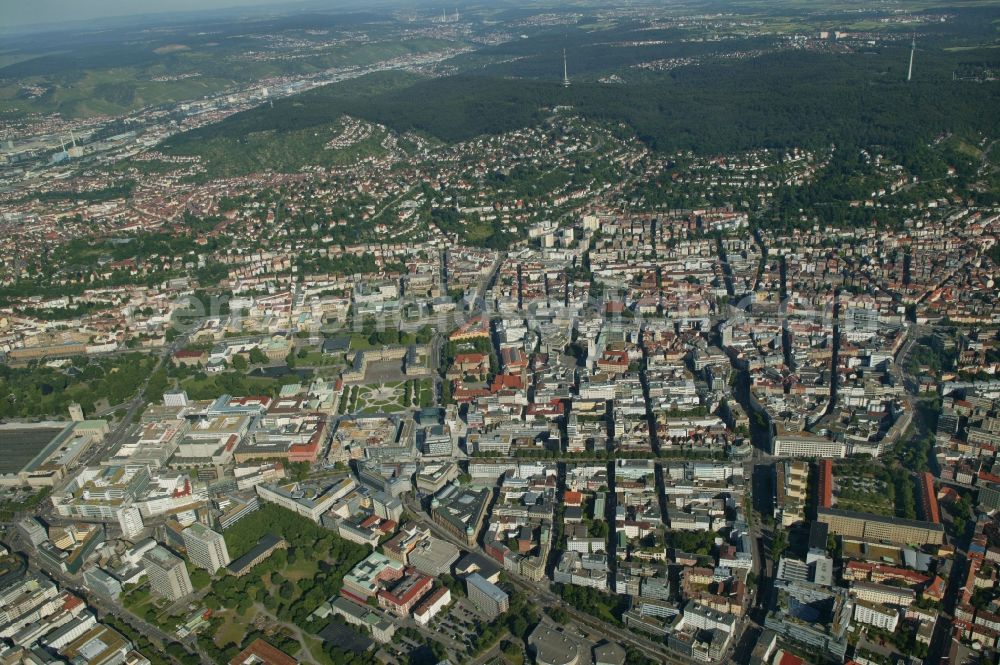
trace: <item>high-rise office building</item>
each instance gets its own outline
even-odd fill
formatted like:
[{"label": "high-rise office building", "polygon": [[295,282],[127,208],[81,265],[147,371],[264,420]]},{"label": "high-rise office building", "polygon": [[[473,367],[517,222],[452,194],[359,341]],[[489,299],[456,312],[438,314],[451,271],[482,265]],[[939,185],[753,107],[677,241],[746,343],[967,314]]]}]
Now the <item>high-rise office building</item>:
[{"label": "high-rise office building", "polygon": [[118,516],[118,521],[125,539],[133,540],[142,533],[144,526],[144,522],[141,516],[139,509],[133,506],[129,506],[119,511]]},{"label": "high-rise office building", "polygon": [[199,523],[195,523],[184,530],[182,536],[189,559],[197,566],[213,573],[231,561],[223,536]]},{"label": "high-rise office building", "polygon": [[509,609],[509,597],[504,591],[477,573],[473,573],[466,577],[468,598],[489,618],[495,618]]},{"label": "high-rise office building", "polygon": [[143,563],[151,584],[152,592],[172,600],[176,600],[192,593],[193,589],[184,560],[160,546],[156,546],[143,555]]}]

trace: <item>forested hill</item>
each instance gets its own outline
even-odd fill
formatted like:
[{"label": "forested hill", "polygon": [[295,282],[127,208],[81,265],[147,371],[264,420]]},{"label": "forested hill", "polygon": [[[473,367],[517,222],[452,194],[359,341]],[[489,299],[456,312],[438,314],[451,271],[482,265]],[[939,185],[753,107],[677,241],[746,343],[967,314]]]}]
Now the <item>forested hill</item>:
[{"label": "forested hill", "polygon": [[173,137],[164,147],[182,152],[218,133],[234,137],[258,131],[287,131],[325,123],[345,113],[387,125],[399,131],[417,130],[451,142],[482,134],[499,133],[536,123],[555,106],[571,106],[580,114],[594,120],[623,122],[655,150],[689,149],[703,154],[767,147],[882,144],[903,147],[945,131],[971,133],[995,130],[1000,117],[1000,84],[953,81],[951,71],[970,62],[989,62],[998,56],[991,49],[921,52],[914,81],[905,82],[909,48],[901,43],[861,53],[843,54],[785,50],[744,59],[714,61],[656,74],[646,74],[626,83],[575,82],[565,89],[557,81],[498,77],[488,67],[479,74],[462,74],[426,80],[392,71],[329,86],[235,116],[219,124]]}]

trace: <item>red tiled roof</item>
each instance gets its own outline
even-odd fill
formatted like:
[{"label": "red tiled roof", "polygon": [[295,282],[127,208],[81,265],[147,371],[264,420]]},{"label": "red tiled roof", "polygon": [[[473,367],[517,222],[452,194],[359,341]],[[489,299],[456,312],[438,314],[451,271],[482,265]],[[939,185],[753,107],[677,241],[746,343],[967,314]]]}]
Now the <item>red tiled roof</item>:
[{"label": "red tiled roof", "polygon": [[802,665],[805,661],[800,657],[793,654],[787,652],[783,652],[781,657],[779,661],[776,665]]},{"label": "red tiled roof", "polygon": [[924,510],[924,516],[926,520],[936,524],[940,524],[940,515],[938,503],[934,487],[934,480],[932,475],[927,472],[923,472],[920,478],[921,500],[922,506]]},{"label": "red tiled roof", "polygon": [[406,589],[400,596],[392,591],[382,590],[378,593],[379,597],[393,604],[402,606],[410,603],[426,593],[433,582],[432,578],[424,575],[416,575],[417,579],[410,585]]},{"label": "red tiled roof", "polygon": [[996,483],[1000,483],[1000,476],[990,473],[983,471],[979,471],[978,476],[981,481],[984,481]]},{"label": "red tiled roof", "polygon": [[66,593],[63,600],[63,610],[71,611],[76,608],[84,604],[83,600],[76,596],[68,593]]},{"label": "red tiled roof", "polygon": [[832,461],[828,459],[820,460],[819,467],[818,492],[818,505],[822,508],[830,508],[832,505],[832,488],[833,484],[832,465]]},{"label": "red tiled roof", "polygon": [[242,665],[246,663],[261,663],[264,665],[296,665],[297,661],[293,658],[262,639],[258,638],[239,654],[230,661],[230,665]]},{"label": "red tiled roof", "polygon": [[866,562],[856,561],[851,560],[846,565],[847,569],[869,571],[869,572],[875,568],[875,564]]},{"label": "red tiled roof", "polygon": [[448,588],[443,586],[438,588],[428,596],[428,597],[421,601],[419,605],[414,612],[414,614],[421,614],[429,609],[433,604],[437,602],[448,592]]},{"label": "red tiled roof", "polygon": [[454,360],[455,364],[464,364],[468,363],[475,364],[479,364],[487,360],[489,356],[487,354],[477,353],[463,353],[456,355]]},{"label": "red tiled roof", "polygon": [[521,389],[524,387],[522,378],[517,375],[499,374],[495,376],[490,389],[494,393],[504,389],[512,389],[516,390]]},{"label": "red tiled roof", "polygon": [[466,322],[455,331],[450,334],[449,339],[454,340],[466,337],[489,337],[489,324],[487,320],[481,317],[477,317]]}]

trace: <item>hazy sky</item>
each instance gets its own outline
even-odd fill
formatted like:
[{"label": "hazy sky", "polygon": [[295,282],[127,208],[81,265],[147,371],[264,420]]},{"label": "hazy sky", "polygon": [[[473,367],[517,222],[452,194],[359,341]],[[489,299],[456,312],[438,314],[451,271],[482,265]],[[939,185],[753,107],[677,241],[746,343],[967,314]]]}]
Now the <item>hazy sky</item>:
[{"label": "hazy sky", "polygon": [[[288,4],[302,0],[0,0],[0,26],[7,27],[35,24],[97,19],[108,17],[163,12],[208,10],[231,7]],[[333,8],[342,3],[331,0],[329,4]]]}]

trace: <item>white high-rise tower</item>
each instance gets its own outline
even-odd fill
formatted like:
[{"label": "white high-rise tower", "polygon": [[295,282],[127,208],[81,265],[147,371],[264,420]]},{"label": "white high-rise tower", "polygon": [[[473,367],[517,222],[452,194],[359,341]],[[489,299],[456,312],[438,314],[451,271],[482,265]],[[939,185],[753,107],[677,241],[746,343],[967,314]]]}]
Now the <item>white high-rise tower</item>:
[{"label": "white high-rise tower", "polygon": [[149,579],[151,588],[154,593],[170,600],[175,601],[192,593],[193,589],[184,561],[161,546],[157,546],[143,554],[143,563]]},{"label": "white high-rise tower", "polygon": [[912,78],[913,66],[915,50],[915,34],[914,34],[912,42],[907,79],[908,83]]},{"label": "white high-rise tower", "polygon": [[182,535],[189,559],[197,566],[206,570],[213,574],[220,568],[227,565],[231,560],[223,536],[199,523],[195,523],[183,531]]},{"label": "white high-rise tower", "polygon": [[564,74],[562,83],[563,87],[570,87],[570,81],[568,77],[567,61],[566,56],[566,52],[564,48],[563,52],[564,66]]}]

